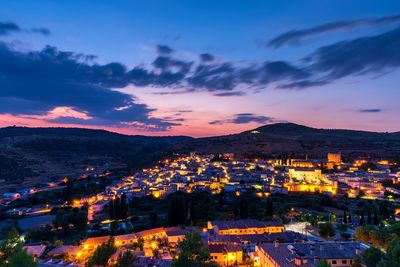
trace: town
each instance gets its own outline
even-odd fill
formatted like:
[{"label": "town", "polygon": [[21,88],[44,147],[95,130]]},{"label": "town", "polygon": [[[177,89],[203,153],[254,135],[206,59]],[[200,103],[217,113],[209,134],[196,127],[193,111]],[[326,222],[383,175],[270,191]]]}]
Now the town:
[{"label": "town", "polygon": [[341,153],[327,153],[326,158],[316,159],[283,157],[279,159],[239,158],[232,153],[212,155],[202,155],[193,152],[187,155],[177,155],[161,160],[155,165],[120,179],[110,179],[111,172],[103,167],[98,170],[92,166],[86,170],[92,173],[78,178],[65,177],[45,188],[29,188],[15,192],[4,193],[2,199],[2,237],[9,246],[19,246],[40,266],[344,266],[374,266],[379,262],[389,262],[393,260],[383,252],[399,244],[398,234],[400,229],[396,221],[400,219],[400,169],[397,162],[382,159],[358,158],[351,161],[342,159]]}]

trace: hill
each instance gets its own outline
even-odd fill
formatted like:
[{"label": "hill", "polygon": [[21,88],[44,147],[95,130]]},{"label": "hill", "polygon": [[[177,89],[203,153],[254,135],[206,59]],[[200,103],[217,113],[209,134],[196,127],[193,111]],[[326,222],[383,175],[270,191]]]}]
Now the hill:
[{"label": "hill", "polygon": [[97,170],[110,169],[117,173],[126,174],[138,168],[153,164],[161,157],[170,151],[171,146],[177,143],[191,140],[191,138],[182,136],[160,137],[141,136],[139,135],[131,136],[114,133],[102,130],[98,130],[75,128],[38,128],[16,127],[0,128],[0,181],[0,186],[16,186],[20,187],[22,182],[26,186],[47,182],[62,177],[77,177],[86,172],[87,168],[93,167]]},{"label": "hill", "polygon": [[280,156],[284,154],[301,157],[306,155],[316,157],[325,157],[326,153],[331,152],[341,152],[346,157],[372,157],[393,158],[400,157],[400,132],[392,133],[385,133],[362,131],[330,129],[318,129],[292,123],[278,123],[264,126],[237,134],[222,136],[195,139],[188,142],[180,143],[175,146],[176,149],[187,151],[197,151],[203,153],[218,153],[231,152],[239,155],[256,156]]}]

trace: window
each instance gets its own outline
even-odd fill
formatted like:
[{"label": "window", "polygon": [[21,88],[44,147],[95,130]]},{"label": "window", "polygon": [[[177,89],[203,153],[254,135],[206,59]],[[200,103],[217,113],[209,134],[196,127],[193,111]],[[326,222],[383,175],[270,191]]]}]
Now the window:
[{"label": "window", "polygon": [[332,264],[336,264],[337,263],[335,259],[334,261],[333,259]]},{"label": "window", "polygon": [[347,260],[342,260],[342,264],[347,264]]}]

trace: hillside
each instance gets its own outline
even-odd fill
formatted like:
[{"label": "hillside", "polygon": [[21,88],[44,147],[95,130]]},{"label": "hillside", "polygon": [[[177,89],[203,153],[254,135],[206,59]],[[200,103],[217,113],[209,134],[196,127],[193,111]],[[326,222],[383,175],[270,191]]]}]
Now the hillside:
[{"label": "hillside", "polygon": [[131,136],[114,133],[102,130],[97,130],[74,128],[42,128],[9,127],[0,129],[0,186],[11,186],[24,184],[24,186],[43,183],[62,177],[77,177],[85,173],[86,168],[104,169],[107,167],[117,173],[126,174],[130,171],[152,164],[168,152],[173,144],[192,139],[189,137],[179,136],[165,137]]},{"label": "hillside", "polygon": [[204,153],[216,153],[231,152],[240,155],[255,155],[278,156],[283,154],[287,154],[295,156],[305,156],[324,157],[326,153],[334,151],[341,152],[346,157],[386,157],[395,158],[400,157],[400,133],[382,133],[362,131],[327,129],[318,129],[291,123],[279,123],[275,124],[267,125],[255,129],[237,134],[222,136],[196,139],[189,142],[181,143],[175,146],[176,149],[187,151],[196,151]]}]

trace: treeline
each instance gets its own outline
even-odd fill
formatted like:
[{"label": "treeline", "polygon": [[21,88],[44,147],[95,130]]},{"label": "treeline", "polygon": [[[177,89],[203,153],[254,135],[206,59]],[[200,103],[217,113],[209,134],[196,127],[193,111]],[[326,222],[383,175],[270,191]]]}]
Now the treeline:
[{"label": "treeline", "polygon": [[110,219],[114,220],[117,219],[126,219],[128,215],[128,206],[126,196],[124,192],[120,197],[117,196],[112,199],[108,204],[109,210],[109,215]]}]

